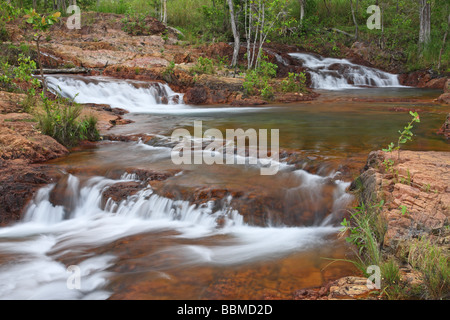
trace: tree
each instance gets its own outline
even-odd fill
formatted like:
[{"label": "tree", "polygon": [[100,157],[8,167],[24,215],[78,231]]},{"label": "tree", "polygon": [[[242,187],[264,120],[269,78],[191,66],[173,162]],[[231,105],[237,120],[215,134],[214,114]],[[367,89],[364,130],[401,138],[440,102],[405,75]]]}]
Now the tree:
[{"label": "tree", "polygon": [[287,0],[245,0],[244,8],[245,18],[245,30],[247,41],[247,48],[248,70],[259,65],[263,45],[271,32],[275,31],[276,27],[281,25],[281,18],[286,15],[285,9],[289,1]]},{"label": "tree", "polygon": [[419,44],[421,47],[425,46],[429,42],[431,38],[430,33],[431,35],[431,11],[430,0],[420,0],[420,23],[419,40]]},{"label": "tree", "polygon": [[358,24],[356,18],[355,9],[353,5],[353,0],[350,0],[351,10],[353,21],[355,25],[355,40],[358,40]]},{"label": "tree", "polygon": [[162,9],[163,13],[162,22],[166,24],[167,22],[167,0],[163,0],[163,11]]},{"label": "tree", "polygon": [[438,66],[437,65],[438,72],[441,68],[442,55],[446,45],[446,41],[449,29],[450,29],[450,15],[449,13],[447,20],[447,28],[445,33],[444,34],[443,41],[441,49],[439,53]]},{"label": "tree", "polygon": [[41,59],[40,45],[40,41],[43,35],[42,33],[50,28],[54,23],[58,21],[61,14],[59,11],[51,15],[45,16],[46,15],[41,16],[33,9],[29,10],[25,10],[26,14],[24,17],[27,23],[31,24],[36,32],[34,35],[34,39],[36,43],[38,59],[38,61],[43,88],[43,92],[45,95],[47,88],[42,66]]},{"label": "tree", "polygon": [[305,14],[305,1],[307,0],[299,0],[300,8],[300,28],[302,25]]},{"label": "tree", "polygon": [[234,10],[233,0],[227,0],[228,6],[229,6],[230,18],[231,25],[234,39],[234,47],[233,56],[231,64],[232,67],[236,66],[238,59],[239,52],[240,46],[240,36],[237,30],[235,15]]}]

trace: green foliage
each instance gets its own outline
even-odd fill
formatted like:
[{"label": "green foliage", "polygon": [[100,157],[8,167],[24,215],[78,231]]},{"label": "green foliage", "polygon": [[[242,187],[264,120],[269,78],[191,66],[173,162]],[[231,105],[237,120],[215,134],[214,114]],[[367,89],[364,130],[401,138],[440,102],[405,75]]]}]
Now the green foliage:
[{"label": "green foliage", "polygon": [[281,90],[284,92],[304,92],[306,88],[306,78],[305,74],[303,72],[299,73],[288,73],[288,77],[281,82]]},{"label": "green foliage", "polygon": [[0,41],[8,41],[10,40],[10,36],[6,28],[6,24],[16,19],[20,14],[21,10],[15,7],[11,4],[4,0],[0,0]]},{"label": "green foliage", "polygon": [[197,61],[195,65],[190,69],[191,73],[196,74],[214,74],[216,73],[213,61],[211,59],[203,57],[200,56]]},{"label": "green foliage", "polygon": [[126,32],[130,35],[137,36],[144,35],[148,35],[152,34],[152,26],[149,22],[149,16],[144,13],[137,13],[133,14],[129,14],[124,18],[120,21],[123,23],[122,30]]},{"label": "green foliage", "polygon": [[38,31],[47,31],[52,25],[58,21],[62,13],[58,12],[54,13],[50,15],[41,15],[36,12],[35,9],[28,9],[30,10],[25,10],[26,15],[24,15],[24,18],[28,24],[31,24],[33,28],[34,29]]},{"label": "green foliage", "polygon": [[243,84],[244,89],[247,95],[255,95],[259,94],[265,99],[272,99],[274,95],[274,91],[273,87],[269,81],[276,76],[277,65],[271,63],[267,60],[267,56],[261,54],[259,65],[254,69],[248,70],[245,76],[245,80]]},{"label": "green foliage", "polygon": [[381,261],[381,254],[380,249],[386,230],[386,223],[379,213],[384,203],[382,200],[379,204],[362,204],[354,209],[349,220],[344,219],[341,223],[343,227],[342,232],[347,232],[346,242],[353,244],[357,248],[358,254],[358,260],[352,262],[364,273],[365,273],[369,265],[380,265]]},{"label": "green foliage", "polygon": [[51,100],[41,93],[43,105],[43,112],[35,112],[39,123],[39,127],[43,134],[49,135],[62,144],[67,147],[71,147],[83,140],[97,141],[101,138],[96,127],[97,120],[94,116],[89,116],[82,119],[80,117],[82,110],[82,106],[72,101],[59,97],[55,100]]},{"label": "green foliage", "polygon": [[17,85],[17,82],[27,83],[29,85],[29,89],[27,90],[27,94],[31,96],[35,96],[36,90],[40,85],[38,80],[32,76],[32,71],[36,69],[36,63],[30,57],[20,54],[18,58],[18,66],[13,67],[7,62],[0,62],[0,86],[7,90],[12,91],[22,92],[21,87]]},{"label": "green foliage", "polygon": [[174,60],[173,62],[172,60],[167,67],[165,69],[162,74],[163,74],[163,77],[169,77],[174,74],[175,64]]},{"label": "green foliage", "polygon": [[120,0],[116,1],[103,0],[98,3],[98,6],[97,3],[91,5],[90,9],[99,12],[108,13],[123,14],[130,13],[130,10],[132,10],[132,5],[131,1]]},{"label": "green foliage", "polygon": [[403,253],[407,262],[415,269],[422,273],[422,279],[425,290],[422,290],[423,297],[429,299],[448,299],[450,292],[450,278],[449,257],[448,250],[431,241],[430,238],[424,236],[420,238],[412,240],[406,248]]},{"label": "green foliage", "polygon": [[[420,123],[420,118],[417,112],[410,111],[410,115],[412,116],[412,120],[404,127],[403,131],[398,131],[400,135],[397,141],[397,146],[392,141],[388,146],[388,147],[381,150],[385,152],[392,153],[396,149],[398,153],[398,160],[400,157],[400,151],[401,145],[407,142],[412,140],[413,135],[412,130],[414,123]],[[384,165],[389,172],[393,170],[394,161],[391,159],[384,159]]]}]

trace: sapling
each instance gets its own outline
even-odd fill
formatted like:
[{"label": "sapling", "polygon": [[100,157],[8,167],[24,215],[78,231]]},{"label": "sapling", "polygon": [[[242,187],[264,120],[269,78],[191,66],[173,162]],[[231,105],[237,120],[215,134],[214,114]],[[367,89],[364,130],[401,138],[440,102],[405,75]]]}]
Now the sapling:
[{"label": "sapling", "polygon": [[[395,150],[397,150],[398,154],[397,155],[397,159],[400,159],[400,149],[401,145],[406,143],[407,142],[412,140],[412,138],[413,134],[411,130],[412,129],[415,122],[420,123],[420,118],[417,112],[410,111],[410,115],[412,116],[412,120],[404,127],[403,131],[398,131],[400,135],[397,142],[397,146],[392,142],[387,146],[389,147],[385,149],[381,149],[385,152],[389,152],[391,153]],[[394,162],[392,159],[388,159],[384,161],[384,163],[387,169],[392,170],[392,169]]]},{"label": "sapling", "polygon": [[53,24],[59,20],[61,13],[59,12],[46,16],[45,15],[41,16],[33,9],[28,9],[30,10],[25,10],[26,14],[24,17],[27,23],[31,24],[36,32],[34,35],[34,41],[36,42],[38,61],[40,72],[41,79],[44,93],[47,91],[47,87],[43,73],[42,62],[41,63],[40,41],[43,36],[43,32],[47,31]]}]

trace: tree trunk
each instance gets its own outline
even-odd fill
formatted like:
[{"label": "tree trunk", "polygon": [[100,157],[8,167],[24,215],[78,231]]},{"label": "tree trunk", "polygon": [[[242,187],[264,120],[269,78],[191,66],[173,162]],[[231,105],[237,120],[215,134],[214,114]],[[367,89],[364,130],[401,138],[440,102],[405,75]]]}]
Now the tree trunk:
[{"label": "tree trunk", "polygon": [[446,42],[447,37],[449,29],[450,29],[450,15],[449,13],[447,24],[448,22],[447,29],[444,35],[443,40],[442,46],[440,51],[439,56],[437,70],[440,71],[441,65],[441,61],[443,52],[445,48]]},{"label": "tree trunk", "polygon": [[420,24],[419,41],[419,45],[425,45],[430,41],[431,25],[431,9],[430,5],[429,0],[420,0]]},{"label": "tree trunk", "polygon": [[356,19],[355,10],[353,4],[353,0],[350,0],[351,9],[353,21],[355,25],[355,40],[358,40],[358,24]]},{"label": "tree trunk", "polygon": [[305,0],[299,0],[300,6],[300,27],[302,26],[304,17],[305,15]]},{"label": "tree trunk", "polygon": [[47,87],[45,79],[43,72],[42,64],[41,59],[40,45],[40,41],[41,35],[39,35],[36,39],[37,52],[39,68],[40,70],[41,81],[43,86],[43,91],[44,95],[45,95],[47,91]]},{"label": "tree trunk", "polygon": [[234,47],[233,56],[231,64],[232,67],[236,66],[238,59],[239,52],[240,46],[240,38],[236,25],[234,9],[233,1],[231,0],[227,0],[229,8],[230,15],[230,19],[234,40]]},{"label": "tree trunk", "polygon": [[162,22],[166,24],[167,22],[167,0],[163,0],[163,20]]},{"label": "tree trunk", "polygon": [[330,14],[330,9],[327,3],[327,0],[324,0],[324,4],[327,10],[328,14]]}]

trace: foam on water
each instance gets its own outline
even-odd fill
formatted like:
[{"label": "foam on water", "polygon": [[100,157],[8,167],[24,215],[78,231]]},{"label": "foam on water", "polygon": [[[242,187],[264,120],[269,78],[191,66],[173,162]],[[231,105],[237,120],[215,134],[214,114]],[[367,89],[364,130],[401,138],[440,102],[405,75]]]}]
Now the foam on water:
[{"label": "foam on water", "polygon": [[312,87],[317,89],[336,90],[359,88],[367,86],[374,87],[402,87],[399,82],[398,75],[388,73],[377,69],[355,64],[345,59],[329,58],[303,53],[290,53],[289,55],[297,59],[302,61],[302,65],[307,69],[311,77]]},{"label": "foam on water", "polygon": [[[39,191],[28,207],[23,221],[8,227],[0,228],[0,262],[4,256],[8,258],[8,263],[0,263],[0,299],[106,299],[111,293],[107,287],[111,273],[108,268],[114,265],[116,256],[108,254],[94,256],[88,248],[97,248],[124,237],[136,234],[171,230],[175,232],[173,239],[202,239],[219,235],[227,237],[218,245],[174,244],[168,250],[180,257],[187,265],[200,264],[229,265],[282,256],[293,252],[305,250],[324,243],[327,236],[337,232],[337,228],[329,224],[306,227],[257,227],[246,224],[242,216],[229,205],[231,198],[229,197],[221,209],[216,210],[212,201],[196,206],[185,201],[168,199],[155,194],[150,186],[118,203],[111,200],[102,203],[102,195],[109,187],[118,182],[136,181],[137,177],[132,174],[124,174],[118,181],[101,177],[93,177],[83,182],[75,176],[70,175],[66,181],[67,194],[71,194],[72,198],[67,200],[75,206],[53,205],[50,201],[50,195],[55,185],[46,186]],[[82,273],[80,290],[71,290],[67,288],[68,268],[59,260],[64,254],[78,254],[84,257],[78,265]],[[308,185],[316,181],[312,174],[310,179],[304,179],[302,183]],[[344,192],[342,188],[336,192],[338,201]],[[337,208],[344,205],[336,203]]]},{"label": "foam on water", "polygon": [[46,76],[47,83],[50,90],[67,98],[74,99],[75,102],[82,103],[107,104],[114,108],[121,108],[133,113],[168,114],[197,114],[217,112],[249,112],[261,110],[263,108],[251,107],[194,107],[183,103],[183,94],[176,93],[166,84],[155,82],[154,83],[139,81],[125,80],[103,77],[56,76],[54,76]]}]

